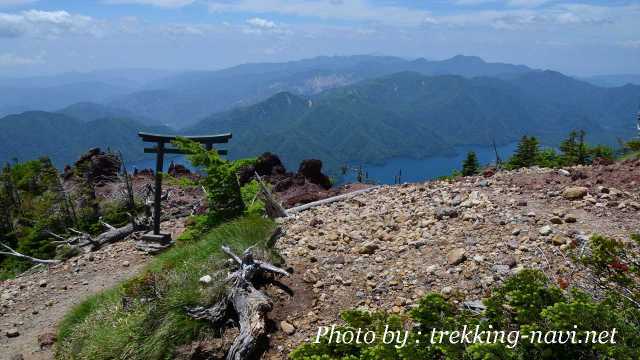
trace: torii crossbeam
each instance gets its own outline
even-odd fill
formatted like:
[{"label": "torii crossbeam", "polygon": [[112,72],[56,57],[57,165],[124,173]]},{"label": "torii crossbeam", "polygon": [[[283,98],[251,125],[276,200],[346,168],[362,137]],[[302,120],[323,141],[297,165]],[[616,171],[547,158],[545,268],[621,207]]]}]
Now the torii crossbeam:
[{"label": "torii crossbeam", "polygon": [[[153,231],[152,233],[145,234],[144,239],[162,243],[171,242],[170,234],[162,234],[160,231],[161,207],[162,187],[162,175],[164,159],[164,154],[188,154],[188,152],[182,150],[174,147],[167,147],[166,144],[171,144],[172,141],[179,137],[188,139],[205,145],[207,150],[213,150],[213,144],[220,144],[227,143],[232,137],[231,133],[201,136],[184,136],[155,134],[140,132],[139,135],[143,142],[151,142],[156,143],[156,146],[144,149],[144,153],[153,153],[157,154],[156,159],[155,182],[154,202]],[[219,155],[227,155],[227,150],[218,150]]]}]

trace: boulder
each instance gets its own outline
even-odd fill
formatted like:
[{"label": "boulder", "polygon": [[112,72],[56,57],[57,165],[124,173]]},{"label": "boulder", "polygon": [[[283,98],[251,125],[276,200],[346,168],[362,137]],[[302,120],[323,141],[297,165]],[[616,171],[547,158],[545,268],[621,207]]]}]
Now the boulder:
[{"label": "boulder", "polygon": [[57,338],[56,334],[51,332],[47,332],[42,334],[38,336],[38,342],[40,346],[41,349],[47,349],[53,346],[56,341],[57,341]]},{"label": "boulder", "polygon": [[80,157],[78,161],[74,164],[75,171],[65,175],[65,179],[74,173],[88,179],[94,183],[101,183],[115,181],[117,178],[122,164],[118,156],[112,153],[105,153],[100,150],[100,148],[92,148]]},{"label": "boulder", "polygon": [[446,217],[451,218],[456,218],[459,214],[458,210],[456,208],[450,207],[443,207],[436,210],[436,214],[435,215],[438,220],[441,220]]},{"label": "boulder", "polygon": [[7,338],[14,338],[20,336],[20,334],[17,328],[9,328],[5,333],[5,334]]},{"label": "boulder", "polygon": [[571,200],[578,200],[584,198],[588,193],[588,188],[579,186],[575,186],[573,187],[568,187],[564,189],[562,194],[564,198]]},{"label": "boulder", "polygon": [[459,248],[450,251],[447,256],[447,261],[449,265],[454,266],[458,265],[465,261],[467,257],[466,258],[466,253],[465,249]]},{"label": "boulder", "polygon": [[331,182],[330,178],[322,173],[322,161],[315,159],[308,159],[302,161],[299,168],[298,173],[302,175],[308,181],[312,183],[317,184],[321,186],[325,189],[331,188]]},{"label": "boulder", "polygon": [[366,242],[358,249],[358,253],[361,254],[373,254],[379,247],[378,245],[372,242]]},{"label": "boulder", "polygon": [[551,234],[553,231],[551,227],[551,226],[546,225],[539,229],[539,234],[543,236],[547,236]]},{"label": "boulder", "polygon": [[294,326],[288,322],[286,321],[281,321],[280,324],[281,329],[288,335],[292,335],[294,334],[296,330]]},{"label": "boulder", "polygon": [[174,177],[178,177],[187,176],[191,174],[191,171],[183,165],[181,164],[176,164],[172,161],[171,161],[168,172],[168,174]]},{"label": "boulder", "polygon": [[284,173],[284,167],[281,161],[278,156],[269,152],[265,152],[256,159],[255,170],[259,175],[263,176],[267,176]]}]

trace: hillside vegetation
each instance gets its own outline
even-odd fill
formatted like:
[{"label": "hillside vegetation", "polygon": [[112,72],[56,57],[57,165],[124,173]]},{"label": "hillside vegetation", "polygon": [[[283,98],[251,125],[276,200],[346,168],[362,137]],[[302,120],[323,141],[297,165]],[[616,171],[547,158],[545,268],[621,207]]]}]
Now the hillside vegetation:
[{"label": "hillside vegetation", "polygon": [[97,147],[121,152],[127,161],[134,161],[146,158],[142,150],[143,145],[137,135],[138,131],[165,132],[171,131],[164,127],[154,127],[146,126],[126,118],[101,118],[96,120],[82,121],[64,114],[47,112],[34,111],[15,115],[10,115],[0,119],[0,163],[6,163],[14,160],[21,161],[36,159],[43,156],[49,157],[56,167],[61,168],[76,161],[80,155],[90,148]]},{"label": "hillside vegetation", "polygon": [[196,133],[212,133],[230,130],[241,142],[234,141],[229,146],[232,156],[244,157],[269,150],[282,154],[292,165],[306,157],[314,156],[324,159],[330,169],[346,162],[380,162],[388,158],[404,156],[418,158],[451,152],[456,145],[491,144],[494,140],[500,144],[512,143],[527,134],[537,136],[544,144],[557,145],[569,131],[583,128],[590,135],[589,142],[614,144],[616,136],[626,136],[633,131],[633,124],[630,120],[640,93],[640,86],[629,86],[611,89],[600,88],[551,72],[531,72],[506,80],[491,78],[478,78],[470,79],[457,76],[443,76],[431,77],[412,72],[404,72],[335,89],[307,98],[288,93],[280,93],[258,104],[210,116],[187,130]]}]

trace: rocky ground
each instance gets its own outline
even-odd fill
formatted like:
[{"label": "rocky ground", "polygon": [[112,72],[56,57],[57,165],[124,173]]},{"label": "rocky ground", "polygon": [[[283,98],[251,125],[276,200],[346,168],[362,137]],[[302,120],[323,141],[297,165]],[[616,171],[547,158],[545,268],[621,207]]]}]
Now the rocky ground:
[{"label": "rocky ground", "polygon": [[[263,359],[285,359],[290,350],[313,337],[319,326],[339,322],[339,311],[350,308],[383,309],[396,313],[407,311],[426,292],[441,292],[460,304],[481,300],[507,277],[523,268],[542,269],[551,280],[564,287],[578,286],[597,294],[592,287],[592,274],[571,261],[570,253],[581,252],[590,234],[598,233],[628,242],[629,234],[640,231],[638,216],[640,209],[640,161],[629,161],[608,166],[578,167],[564,170],[530,169],[466,178],[453,182],[442,181],[381,187],[343,201],[312,208],[282,222],[285,235],[276,243],[293,275],[265,288],[274,301],[269,349]],[[138,272],[150,257],[134,250],[133,238],[47,269],[0,284],[0,359],[20,354],[26,359],[49,359],[52,355],[49,345],[56,325],[68,310],[91,294],[110,287]],[[199,209],[202,199],[199,189],[170,188],[165,211],[175,216],[184,216]],[[162,226],[176,235],[184,230],[183,220],[171,220]],[[103,197],[120,192],[120,187],[107,185],[99,191]],[[137,193],[146,191],[145,174],[134,186]]]},{"label": "rocky ground", "polygon": [[319,326],[339,322],[339,311],[349,308],[383,309],[396,313],[406,311],[426,292],[440,292],[459,303],[479,301],[507,277],[523,268],[542,269],[551,280],[563,287],[579,286],[594,293],[592,276],[587,270],[571,261],[570,254],[582,251],[589,236],[596,233],[629,242],[629,234],[640,232],[638,213],[640,209],[640,161],[631,161],[608,166],[578,167],[564,170],[530,169],[500,173],[490,177],[471,177],[450,183],[440,181],[384,187],[348,200],[311,209],[283,222],[286,234],[277,245],[294,273],[292,277],[281,281],[290,289],[272,286],[267,291],[278,301],[271,315],[276,330],[271,336],[271,348],[263,358],[282,359],[296,346],[311,339]]}]

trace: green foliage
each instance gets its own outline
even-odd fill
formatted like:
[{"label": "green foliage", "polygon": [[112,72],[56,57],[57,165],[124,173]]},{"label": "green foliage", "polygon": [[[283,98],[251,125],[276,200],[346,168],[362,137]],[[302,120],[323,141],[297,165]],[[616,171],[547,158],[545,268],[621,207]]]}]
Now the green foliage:
[{"label": "green foliage", "polygon": [[587,164],[588,158],[588,147],[585,143],[584,139],[586,134],[583,130],[578,131],[571,131],[567,139],[564,140],[560,145],[560,149],[562,153],[562,157],[564,165],[582,165]]},{"label": "green foliage", "polygon": [[615,156],[614,155],[614,151],[611,147],[603,145],[597,145],[593,147],[590,147],[588,153],[589,159],[592,163],[595,159],[600,159],[613,160]]},{"label": "green foliage", "polygon": [[62,244],[64,245],[59,245],[56,249],[56,253],[55,258],[59,260],[66,260],[76,256],[80,254],[80,249],[79,251],[78,247],[67,245],[69,244]]},{"label": "green foliage", "polygon": [[[376,340],[370,345],[329,342],[329,334],[323,336],[317,344],[314,337],[310,343],[301,345],[290,354],[291,360],[339,359],[344,360],[367,359],[446,360],[469,359],[487,360],[562,359],[636,359],[640,354],[640,320],[638,307],[611,296],[601,301],[593,300],[590,295],[576,290],[565,292],[549,282],[542,272],[535,270],[524,270],[510,278],[485,301],[486,309],[480,315],[461,310],[438,294],[428,294],[408,313],[409,317],[390,315],[383,312],[370,313],[359,311],[346,311],[342,316],[345,324],[336,330],[370,329],[376,332]],[[516,343],[504,342],[493,342],[453,341],[447,336],[441,336],[440,331],[461,331],[465,325],[471,329],[482,331],[520,331],[520,335],[535,336],[536,332],[549,333],[557,337],[559,332],[575,331],[577,340],[587,339],[588,331],[598,332],[616,330],[615,343],[550,343],[522,338]],[[410,328],[410,334],[405,347],[396,348],[395,343],[384,344],[381,336],[387,323],[393,330]]]},{"label": "green foliage", "polygon": [[253,157],[254,158],[250,158],[240,159],[232,161],[232,168],[234,172],[238,173],[238,171],[242,168],[249,166],[255,165],[257,160],[257,158]]},{"label": "green foliage", "polygon": [[539,156],[539,142],[535,137],[531,137],[523,136],[519,143],[516,151],[507,164],[507,168],[515,169],[525,167],[530,167],[537,164],[536,163]]},{"label": "green foliage", "polygon": [[566,166],[583,165],[589,164],[596,159],[600,159],[615,160],[614,150],[610,147],[603,145],[589,146],[584,140],[586,133],[581,130],[570,132],[569,136],[560,145],[560,154],[551,148],[540,149],[539,144],[536,138],[524,136],[520,141],[517,149],[515,153],[508,161],[506,165],[507,169],[516,169],[524,167],[538,166],[549,168],[557,168]]},{"label": "green foliage", "polygon": [[[175,247],[155,258],[141,274],[115,288],[90,298],[79,305],[66,315],[58,330],[56,359],[121,359],[140,360],[173,359],[175,348],[198,339],[205,339],[218,335],[219,330],[213,328],[205,321],[195,321],[186,315],[185,308],[198,305],[207,306],[216,302],[225,291],[222,271],[226,258],[219,248],[223,245],[228,245],[237,253],[241,253],[247,248],[254,245],[255,256],[278,264],[279,257],[266,241],[274,228],[274,224],[269,220],[257,217],[245,217],[200,234],[200,238],[181,242]],[[197,280],[207,273],[214,277],[214,282],[205,288]]]},{"label": "green foliage", "polygon": [[640,151],[640,139],[633,139],[635,140],[631,140],[626,143],[626,147],[630,150],[634,152],[636,152]]},{"label": "green foliage", "polygon": [[[55,256],[55,247],[46,231],[55,231],[64,230],[70,223],[69,204],[59,191],[60,185],[58,178],[58,172],[47,158],[5,166],[0,173],[0,241],[24,254],[40,258],[51,258]],[[10,257],[0,256],[0,277],[8,277],[25,270],[31,265],[27,262]]]},{"label": "green foliage", "polygon": [[260,191],[260,184],[256,180],[252,180],[252,181],[244,185],[241,189],[242,198],[244,203],[246,207],[246,214],[251,215],[261,215],[265,213],[265,205],[263,201],[259,199],[257,195]]},{"label": "green foliage", "polygon": [[467,156],[463,163],[462,171],[461,172],[462,176],[472,176],[478,174],[480,169],[480,165],[478,161],[476,153],[472,151],[468,152]]},{"label": "green foliage", "polygon": [[[69,226],[93,234],[104,232],[104,227],[98,221],[101,216],[105,222],[115,226],[122,226],[130,221],[128,213],[132,211],[122,202],[101,202],[96,198],[95,190],[90,182],[84,181],[89,163],[80,164],[72,170],[80,181],[71,192],[64,191],[59,173],[48,158],[7,165],[0,171],[0,241],[21,253],[38,258],[47,259],[53,258],[66,259],[75,254],[72,250],[64,247],[58,248],[49,232],[66,236]],[[11,277],[31,267],[29,262],[11,257],[0,256],[0,278]],[[133,212],[140,209],[142,205],[137,205]]]},{"label": "green foliage", "polygon": [[451,174],[452,175],[446,175],[437,177],[437,180],[452,181],[462,176],[462,174],[459,170],[455,169],[454,169]]},{"label": "green foliage", "polygon": [[202,145],[190,140],[182,138],[179,138],[174,141],[179,148],[191,154],[188,157],[193,165],[202,169],[206,175],[201,181],[207,191],[209,207],[209,226],[215,226],[229,220],[237,217],[243,214],[245,208],[237,178],[236,169],[233,163],[225,160],[220,157],[216,150],[207,151]]},{"label": "green foliage", "polygon": [[551,148],[547,148],[540,150],[537,156],[536,162],[535,162],[537,166],[548,168],[557,168],[562,166],[562,161],[561,156],[557,154],[555,150]]}]

